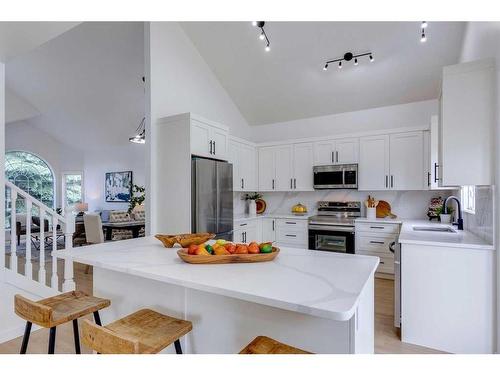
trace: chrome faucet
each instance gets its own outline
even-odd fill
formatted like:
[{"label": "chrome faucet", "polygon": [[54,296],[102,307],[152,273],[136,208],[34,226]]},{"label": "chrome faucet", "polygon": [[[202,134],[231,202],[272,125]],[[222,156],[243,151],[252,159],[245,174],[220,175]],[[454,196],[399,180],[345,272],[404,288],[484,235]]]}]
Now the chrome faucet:
[{"label": "chrome faucet", "polygon": [[447,204],[450,199],[451,199],[455,200],[457,204],[458,214],[458,219],[456,223],[452,223],[453,225],[457,225],[457,229],[459,230],[463,230],[463,221],[460,201],[457,197],[453,196],[450,196],[445,199],[443,206],[444,206],[444,210],[443,212],[444,214],[448,214]]}]

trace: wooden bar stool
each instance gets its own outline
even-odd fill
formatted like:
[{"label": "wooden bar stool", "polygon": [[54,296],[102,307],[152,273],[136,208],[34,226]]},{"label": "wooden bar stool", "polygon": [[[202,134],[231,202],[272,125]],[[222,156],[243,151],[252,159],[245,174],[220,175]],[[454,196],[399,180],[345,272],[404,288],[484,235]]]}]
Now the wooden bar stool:
[{"label": "wooden bar stool", "polygon": [[75,348],[76,353],[80,355],[80,344],[77,319],[92,313],[97,324],[101,325],[99,314],[99,310],[109,306],[111,300],[90,296],[80,291],[73,291],[37,301],[32,301],[18,294],[15,297],[15,313],[19,316],[27,321],[21,348],[20,353],[25,354],[27,349],[32,325],[33,323],[40,326],[50,329],[48,351],[49,354],[53,354],[55,349],[56,327],[61,324],[72,321],[73,325]]},{"label": "wooden bar stool", "polygon": [[239,354],[312,354],[312,353],[290,346],[277,341],[271,338],[264,336],[258,336],[249,344],[245,348],[241,350]]},{"label": "wooden bar stool", "polygon": [[177,354],[182,354],[182,351],[179,339],[192,330],[192,322],[178,319],[165,315],[159,313],[149,309],[142,309],[110,324],[105,326],[100,326],[88,321],[84,321],[82,327],[82,342],[87,346],[99,353],[108,354],[150,354],[157,353],[173,343]]}]

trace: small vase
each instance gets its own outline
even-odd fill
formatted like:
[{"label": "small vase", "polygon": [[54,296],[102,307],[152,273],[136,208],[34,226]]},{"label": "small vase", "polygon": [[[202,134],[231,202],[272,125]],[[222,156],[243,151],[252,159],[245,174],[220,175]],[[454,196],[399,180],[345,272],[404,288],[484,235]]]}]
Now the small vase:
[{"label": "small vase", "polygon": [[451,214],[440,214],[440,220],[442,224],[449,224],[451,221]]},{"label": "small vase", "polygon": [[257,215],[257,211],[256,202],[255,200],[249,200],[249,216],[254,217]]},{"label": "small vase", "polygon": [[367,210],[367,219],[374,220],[376,219],[376,208],[374,207],[368,207]]}]

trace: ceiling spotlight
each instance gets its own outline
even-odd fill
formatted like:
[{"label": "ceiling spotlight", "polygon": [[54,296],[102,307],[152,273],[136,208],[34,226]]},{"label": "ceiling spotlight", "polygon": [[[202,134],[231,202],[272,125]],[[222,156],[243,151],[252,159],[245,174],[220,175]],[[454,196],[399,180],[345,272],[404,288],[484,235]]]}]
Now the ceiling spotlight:
[{"label": "ceiling spotlight", "polygon": [[425,29],[428,25],[427,21],[423,21],[421,24],[422,29]]},{"label": "ceiling spotlight", "polygon": [[373,63],[374,59],[372,55],[371,53],[369,57],[371,63],[372,61]]},{"label": "ceiling spotlight", "polygon": [[270,46],[268,45],[270,44],[266,45],[265,50],[267,52],[271,51],[270,50]]},{"label": "ceiling spotlight", "polygon": [[349,62],[354,59],[354,64],[356,67],[359,63],[358,59],[365,56],[369,57],[370,61],[373,62],[374,60],[372,53],[373,52],[367,52],[358,54],[354,54],[351,52],[346,52],[342,57],[326,61],[323,70],[327,70],[330,63],[334,63],[338,62],[338,68],[342,70],[343,64],[343,62]]},{"label": "ceiling spotlight", "polygon": [[256,27],[257,25],[257,21],[252,21],[252,26]]},{"label": "ceiling spotlight", "polygon": [[259,35],[259,39],[262,40],[266,39],[265,38],[265,36],[263,32]]},{"label": "ceiling spotlight", "polygon": [[425,43],[427,39],[425,33],[426,32],[422,32],[420,42],[424,43],[424,41]]}]

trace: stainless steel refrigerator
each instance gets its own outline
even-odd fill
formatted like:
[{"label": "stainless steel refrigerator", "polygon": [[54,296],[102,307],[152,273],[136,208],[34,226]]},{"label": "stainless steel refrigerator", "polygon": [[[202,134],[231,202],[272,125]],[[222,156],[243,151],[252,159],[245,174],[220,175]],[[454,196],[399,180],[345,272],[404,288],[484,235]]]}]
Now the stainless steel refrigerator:
[{"label": "stainless steel refrigerator", "polygon": [[218,238],[224,239],[232,241],[233,231],[233,168],[232,164],[225,162],[200,158],[192,158],[192,233],[206,232],[215,233]]}]

